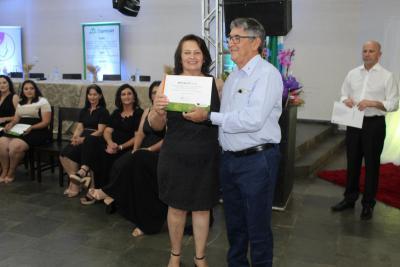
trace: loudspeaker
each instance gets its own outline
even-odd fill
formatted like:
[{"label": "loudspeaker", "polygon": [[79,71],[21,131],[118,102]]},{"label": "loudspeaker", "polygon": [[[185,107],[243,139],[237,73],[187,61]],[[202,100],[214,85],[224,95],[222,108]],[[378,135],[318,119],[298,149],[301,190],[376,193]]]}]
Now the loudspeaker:
[{"label": "loudspeaker", "polygon": [[264,27],[267,36],[284,36],[292,29],[292,0],[224,0],[225,29],[227,34],[230,32],[230,22],[236,18],[243,17],[249,17],[257,19]]},{"label": "loudspeaker", "polygon": [[136,17],[137,16],[140,9],[140,0],[112,0],[113,8],[118,9],[118,11],[125,15],[130,16]]}]

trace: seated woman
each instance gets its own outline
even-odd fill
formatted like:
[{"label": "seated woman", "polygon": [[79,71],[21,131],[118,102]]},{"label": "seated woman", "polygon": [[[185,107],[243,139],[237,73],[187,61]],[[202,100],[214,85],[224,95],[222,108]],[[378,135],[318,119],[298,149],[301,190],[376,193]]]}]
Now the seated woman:
[{"label": "seated woman", "polygon": [[[51,136],[52,134],[48,127],[51,119],[51,107],[46,98],[42,97],[42,94],[34,81],[27,80],[22,83],[22,89],[19,103],[12,121],[5,125],[4,130],[4,135],[0,139],[0,160],[2,168],[1,179],[6,183],[11,183],[15,178],[15,171],[20,161],[31,146],[41,145],[51,140]],[[22,135],[17,136],[9,133],[10,129],[14,127],[17,123],[30,125],[30,127],[26,129]]]},{"label": "seated woman", "polygon": [[[5,125],[13,119],[15,112],[17,106],[19,101],[19,97],[15,93],[13,84],[10,78],[4,75],[0,75],[0,136],[2,136],[4,132],[3,129]],[[5,182],[4,178],[0,176],[0,183]],[[0,168],[0,174],[1,172],[1,166]]]},{"label": "seated woman", "polygon": [[[115,96],[115,101],[116,109],[112,114],[103,135],[104,139],[99,140],[89,136],[86,142],[89,147],[94,148],[100,147],[98,153],[93,154],[90,162],[87,163],[89,167],[94,173],[94,188],[100,188],[105,186],[108,182],[109,173],[112,165],[120,156],[129,150],[132,150],[135,138],[135,133],[138,129],[143,111],[140,107],[137,93],[133,87],[128,84],[123,84],[118,89]],[[95,199],[87,195],[85,200],[81,203],[87,205],[95,203]]]},{"label": "seated woman", "polygon": [[68,187],[63,194],[70,198],[77,196],[80,192],[82,182],[85,187],[89,187],[90,180],[90,170],[87,163],[90,162],[92,154],[97,152],[95,147],[91,148],[83,145],[88,136],[94,136],[98,138],[102,136],[109,118],[109,114],[106,108],[106,104],[100,87],[95,84],[87,86],[85,105],[83,109],[81,110],[78,123],[71,139],[71,143],[61,151],[60,161],[64,169],[70,177],[70,182]]},{"label": "seated woman", "polygon": [[3,127],[14,118],[15,110],[17,106],[19,101],[19,97],[15,94],[15,92],[13,84],[11,80],[8,76],[2,75],[0,75],[0,127]]},{"label": "seated woman", "polygon": [[[119,212],[125,217],[136,225],[132,233],[134,237],[146,234],[151,234],[158,233],[165,222],[167,211],[167,206],[159,200],[158,195],[157,170],[158,154],[161,147],[162,141],[165,131],[157,132],[153,131],[146,120],[150,109],[146,109],[142,117],[139,129],[135,136],[135,142],[133,151],[126,153],[115,162],[110,173],[111,183],[101,189],[90,189],[88,193],[98,200],[103,200],[107,206],[107,210],[112,211],[113,207],[117,207]],[[161,82],[157,81],[152,83],[149,89],[149,97],[153,101],[156,91]]]}]

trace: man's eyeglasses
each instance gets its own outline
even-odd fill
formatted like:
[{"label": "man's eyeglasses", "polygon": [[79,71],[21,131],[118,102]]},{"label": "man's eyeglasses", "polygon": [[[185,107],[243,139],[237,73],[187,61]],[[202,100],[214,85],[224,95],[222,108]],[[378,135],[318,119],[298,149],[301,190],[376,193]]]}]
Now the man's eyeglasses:
[{"label": "man's eyeglasses", "polygon": [[245,36],[235,35],[233,36],[227,36],[228,42],[231,42],[235,44],[239,44],[241,39],[254,39],[257,37],[255,36]]}]

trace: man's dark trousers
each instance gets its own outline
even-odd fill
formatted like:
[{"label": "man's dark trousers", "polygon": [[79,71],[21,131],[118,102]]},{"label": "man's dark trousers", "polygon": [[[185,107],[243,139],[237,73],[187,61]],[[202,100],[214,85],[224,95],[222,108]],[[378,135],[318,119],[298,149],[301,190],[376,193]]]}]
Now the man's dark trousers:
[{"label": "man's dark trousers", "polygon": [[280,156],[279,145],[274,145],[273,147],[266,150],[249,155],[239,157],[230,152],[223,152],[221,159],[221,165],[220,174],[224,204],[224,210],[228,236],[230,247],[228,254],[228,261],[229,267],[250,266],[247,257],[248,246],[250,243],[250,254],[253,267],[267,267],[272,266],[273,252],[273,239],[271,227],[271,217],[273,196],[279,165]]},{"label": "man's dark trousers", "polygon": [[362,163],[362,159],[364,156],[366,174],[365,179],[365,189],[362,201],[362,206],[374,207],[375,203],[375,197],[377,192],[379,176],[380,158],[383,148],[386,131],[385,116],[375,116],[373,117],[364,117],[363,125],[361,129],[351,127],[347,127],[346,136],[347,162],[347,180],[346,189],[344,195],[346,200],[350,202],[354,202],[358,199],[359,193],[359,180]]}]

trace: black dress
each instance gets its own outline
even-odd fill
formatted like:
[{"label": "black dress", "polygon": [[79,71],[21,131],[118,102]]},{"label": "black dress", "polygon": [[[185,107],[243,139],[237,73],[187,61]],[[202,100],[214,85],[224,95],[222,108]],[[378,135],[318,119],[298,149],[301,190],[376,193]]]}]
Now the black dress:
[{"label": "black dress", "polygon": [[[115,161],[127,151],[131,151],[133,148],[127,148],[114,154],[110,154],[106,152],[107,145],[103,138],[99,139],[93,136],[89,136],[87,141],[84,146],[88,146],[88,149],[98,147],[100,147],[98,153],[93,153],[86,163],[94,172],[95,180],[95,188],[101,188],[107,184],[111,167]],[[110,117],[107,127],[113,128],[112,136],[112,140],[119,145],[128,141],[133,138],[140,124],[141,117],[144,111],[140,108],[137,108],[134,112],[132,116],[122,118],[120,110],[115,110]]]},{"label": "black dress", "polygon": [[[158,165],[158,178],[160,197],[167,205],[181,210],[192,211],[209,210],[217,203],[219,182],[218,178],[219,160],[218,127],[207,123],[194,123],[184,119],[181,112],[167,112],[167,130],[163,145],[160,153]],[[215,82],[213,82],[211,101],[211,111],[219,111],[220,103]]]},{"label": "black dress", "polygon": [[[107,124],[109,119],[109,114],[108,110],[104,107],[99,106],[99,107],[91,112],[89,108],[83,108],[80,112],[79,118],[79,122],[83,124],[84,129],[80,137],[85,137],[85,139],[98,129],[98,124]],[[85,165],[85,158],[86,152],[83,148],[83,144],[75,146],[68,144],[61,152],[61,156],[66,157],[77,163],[81,165]],[[90,151],[95,153],[99,151]],[[96,138],[100,139],[99,137],[95,137]]]},{"label": "black dress", "polygon": [[[15,112],[15,108],[13,102],[13,100],[14,94],[9,93],[11,94],[8,94],[0,106],[0,117],[9,117],[14,116]],[[3,127],[9,122],[5,122],[0,124],[1,127]]]},{"label": "black dress", "polygon": [[[163,202],[159,200],[158,194],[157,171],[158,153],[145,150],[138,150],[133,154],[129,150],[115,162],[110,173],[111,181],[103,190],[105,193],[113,198],[119,213],[126,218],[131,221],[145,233],[150,234],[158,233],[166,221],[167,207]],[[160,141],[164,137],[165,131],[157,132],[152,130],[146,118],[143,128],[145,135],[141,147],[148,147]]]}]

